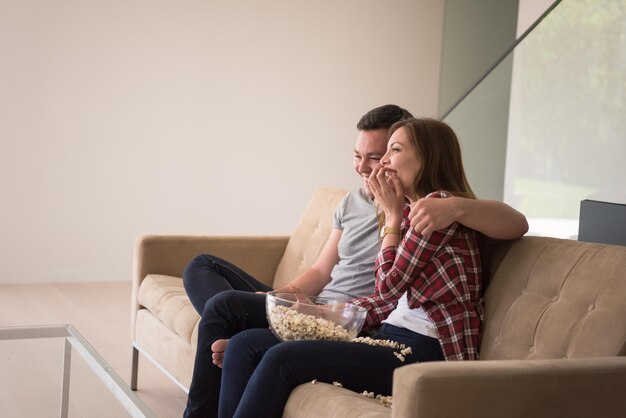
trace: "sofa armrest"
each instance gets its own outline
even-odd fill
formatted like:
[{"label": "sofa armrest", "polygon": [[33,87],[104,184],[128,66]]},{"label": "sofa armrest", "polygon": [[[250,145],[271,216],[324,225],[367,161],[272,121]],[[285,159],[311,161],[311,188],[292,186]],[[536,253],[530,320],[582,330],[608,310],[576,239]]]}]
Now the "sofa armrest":
[{"label": "sofa armrest", "polygon": [[546,360],[511,360],[438,362],[409,365],[397,369],[394,374],[393,393],[393,417],[414,418],[450,417],[479,418],[523,417],[544,418],[560,416],[575,417],[623,417],[626,410],[626,398],[623,391],[626,386],[626,357]]},{"label": "sofa armrest", "polygon": [[285,236],[207,236],[143,235],[137,238],[135,245],[133,263],[133,276],[131,310],[131,320],[134,325],[135,314],[139,307],[137,300],[138,289],[143,279],[149,274],[158,274],[181,277],[186,266],[195,256],[206,253],[226,259],[268,285],[272,285],[274,274],[285,250],[289,237]]}]

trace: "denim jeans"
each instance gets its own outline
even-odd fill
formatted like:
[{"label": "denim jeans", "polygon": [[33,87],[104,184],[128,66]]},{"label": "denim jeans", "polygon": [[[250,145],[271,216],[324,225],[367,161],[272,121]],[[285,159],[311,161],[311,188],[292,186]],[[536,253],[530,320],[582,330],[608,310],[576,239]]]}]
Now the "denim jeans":
[{"label": "denim jeans", "polygon": [[190,262],[183,273],[183,283],[188,296],[192,304],[198,313],[202,316],[206,302],[211,298],[222,291],[229,290],[238,290],[251,292],[262,291],[270,291],[272,288],[257,280],[247,273],[231,263],[218,257],[205,254],[196,257]]},{"label": "denim jeans", "polygon": [[268,329],[252,329],[239,333],[231,339],[224,358],[219,410],[219,418],[265,418],[280,417],[291,391],[300,384],[310,382],[315,379],[321,382],[332,383],[337,381],[347,388],[360,393],[366,391],[387,396],[391,394],[394,369],[406,364],[444,359],[438,340],[384,323],[373,336],[377,339],[388,339],[404,344],[412,349],[412,354],[407,355],[404,363],[393,354],[396,349],[368,345],[361,343],[330,341],[293,341],[281,343]]},{"label": "denim jeans", "polygon": [[201,315],[198,331],[198,341],[193,373],[184,418],[201,417],[217,417],[219,395],[220,391],[221,369],[213,364],[211,345],[218,339],[230,338],[237,333],[248,328],[268,328],[265,310],[265,295],[253,293],[257,291],[270,291],[270,287],[265,285],[232,264],[217,257],[202,255],[195,258],[187,267],[183,276],[185,288],[192,303]]}]

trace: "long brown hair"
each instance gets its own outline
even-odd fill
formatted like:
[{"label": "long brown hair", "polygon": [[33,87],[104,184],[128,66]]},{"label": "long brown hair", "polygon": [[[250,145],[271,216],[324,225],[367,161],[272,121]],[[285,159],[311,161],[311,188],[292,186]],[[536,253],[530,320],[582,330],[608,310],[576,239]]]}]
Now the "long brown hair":
[{"label": "long brown hair", "polygon": [[457,197],[476,198],[467,180],[463,166],[460,145],[456,135],[450,126],[439,120],[427,118],[412,118],[396,122],[390,129],[389,136],[398,129],[403,128],[412,142],[416,146],[419,157],[422,161],[422,167],[414,183],[414,191],[419,197],[423,197],[430,193],[440,190],[448,191]]}]

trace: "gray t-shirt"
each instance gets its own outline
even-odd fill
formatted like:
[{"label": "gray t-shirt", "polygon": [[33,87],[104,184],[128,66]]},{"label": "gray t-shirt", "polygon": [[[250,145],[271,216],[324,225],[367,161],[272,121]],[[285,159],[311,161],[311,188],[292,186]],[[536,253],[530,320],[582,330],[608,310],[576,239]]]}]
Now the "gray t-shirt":
[{"label": "gray t-shirt", "polygon": [[344,300],[366,296],[373,292],[375,279],[374,272],[375,259],[380,247],[378,239],[378,224],[375,205],[362,189],[349,192],[343,199],[335,212],[333,228],[341,229],[342,233],[338,247],[339,261],[331,271],[331,280],[319,294],[323,297]]}]

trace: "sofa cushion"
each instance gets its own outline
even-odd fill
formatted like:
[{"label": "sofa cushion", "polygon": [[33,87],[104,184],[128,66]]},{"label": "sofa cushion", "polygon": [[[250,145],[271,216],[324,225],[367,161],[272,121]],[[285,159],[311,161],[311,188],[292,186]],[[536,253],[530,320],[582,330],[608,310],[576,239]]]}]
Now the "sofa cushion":
[{"label": "sofa cushion", "polygon": [[181,337],[185,342],[191,342],[193,332],[200,318],[186,294],[181,278],[164,275],[150,274],[145,277],[140,286],[138,293],[138,300],[139,304],[145,307],[169,329],[173,331]]},{"label": "sofa cushion", "polygon": [[159,368],[163,371],[187,392],[190,385],[197,344],[197,338],[190,343],[173,331],[164,326],[160,320],[150,313],[149,309],[140,309],[137,313],[137,330],[134,345],[153,362],[157,359]]},{"label": "sofa cushion", "polygon": [[577,241],[532,237],[525,237],[513,243],[494,274],[486,293],[486,309],[483,339],[481,347],[481,359],[546,359],[614,356],[623,354],[626,331],[626,261],[623,247],[583,243]]},{"label": "sofa cushion", "polygon": [[276,272],[273,283],[273,288],[278,288],[288,283],[295,277],[313,264],[327,240],[332,228],[334,213],[346,192],[345,190],[332,188],[320,188],[315,191],[299,222],[289,240]]},{"label": "sofa cushion", "polygon": [[314,384],[310,383],[304,383],[295,388],[292,392],[285,407],[283,418],[316,418],[320,417],[329,418],[391,418],[391,409],[382,405],[380,400],[368,398],[355,392],[329,384],[321,383]]}]

